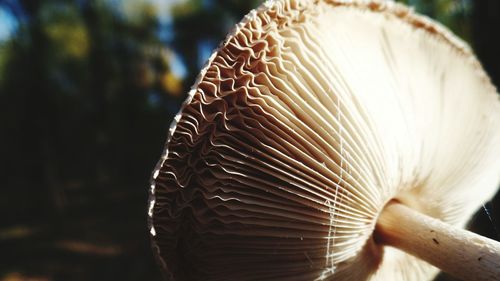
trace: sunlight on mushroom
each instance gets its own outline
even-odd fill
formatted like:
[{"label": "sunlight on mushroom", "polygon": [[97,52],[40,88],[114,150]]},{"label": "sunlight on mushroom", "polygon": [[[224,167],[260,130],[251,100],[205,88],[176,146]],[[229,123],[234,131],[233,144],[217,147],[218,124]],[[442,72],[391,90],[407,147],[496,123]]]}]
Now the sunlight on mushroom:
[{"label": "sunlight on mushroom", "polygon": [[[500,170],[500,103],[494,87],[468,47],[443,27],[427,18],[415,14],[404,6],[390,2],[324,0],[312,1],[277,0],[267,2],[246,16],[213,54],[199,76],[170,129],[164,153],[153,175],[149,215],[154,250],[168,280],[433,280],[439,269],[427,262],[468,280],[489,280],[500,277],[498,261],[500,250],[497,242],[461,230],[480,206],[494,195],[498,187]],[[486,243],[485,249],[471,247],[459,264],[448,265],[440,259],[422,253],[441,243],[460,249],[456,241]],[[478,253],[487,254],[480,263],[464,264]],[[434,247],[448,259],[456,259],[452,250]],[[419,249],[415,244],[419,237],[425,241]],[[407,220],[399,225],[406,231],[398,231],[398,220]],[[451,239],[462,233],[468,239]],[[451,238],[435,237],[449,233]]]}]

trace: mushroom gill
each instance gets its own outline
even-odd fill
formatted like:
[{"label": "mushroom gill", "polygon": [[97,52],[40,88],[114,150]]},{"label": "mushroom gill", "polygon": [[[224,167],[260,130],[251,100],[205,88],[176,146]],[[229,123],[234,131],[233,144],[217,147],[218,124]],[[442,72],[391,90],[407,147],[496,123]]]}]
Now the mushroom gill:
[{"label": "mushroom gill", "polygon": [[480,205],[494,195],[499,183],[500,160],[500,104],[494,88],[467,46],[438,24],[413,13],[401,5],[388,2],[326,0],[278,0],[267,2],[247,15],[235,28],[209,59],[170,129],[164,153],[153,175],[149,213],[152,238],[155,252],[169,280],[334,280],[432,280],[438,269],[402,251],[376,243],[373,235],[379,215],[389,201],[398,201],[426,215],[462,228]]}]

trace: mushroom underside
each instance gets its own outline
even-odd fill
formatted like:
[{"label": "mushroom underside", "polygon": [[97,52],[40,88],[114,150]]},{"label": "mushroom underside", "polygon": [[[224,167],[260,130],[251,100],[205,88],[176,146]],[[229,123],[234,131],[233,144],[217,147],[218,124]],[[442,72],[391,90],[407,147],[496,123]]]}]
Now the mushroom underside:
[{"label": "mushroom underside", "polygon": [[383,247],[374,242],[373,233],[378,216],[388,202],[395,199],[425,214],[462,228],[476,209],[493,195],[498,186],[500,109],[495,90],[467,47],[436,23],[412,13],[404,7],[393,3],[326,1],[270,1],[248,15],[231,33],[212,56],[197,81],[171,129],[164,154],[153,177],[151,208],[152,237],[155,250],[168,278],[178,280],[334,280],[431,280],[438,270],[427,263],[394,248]]}]

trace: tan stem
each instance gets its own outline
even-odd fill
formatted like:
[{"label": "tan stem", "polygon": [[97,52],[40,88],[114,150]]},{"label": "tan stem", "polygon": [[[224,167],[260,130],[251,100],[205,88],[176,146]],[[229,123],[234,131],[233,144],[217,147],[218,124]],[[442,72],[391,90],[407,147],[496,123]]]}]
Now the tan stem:
[{"label": "tan stem", "polygon": [[469,231],[451,226],[431,217],[425,215],[400,203],[389,203],[384,209],[378,220],[376,228],[376,238],[381,244],[395,247],[419,258],[462,280],[500,280],[500,242],[478,235]]}]

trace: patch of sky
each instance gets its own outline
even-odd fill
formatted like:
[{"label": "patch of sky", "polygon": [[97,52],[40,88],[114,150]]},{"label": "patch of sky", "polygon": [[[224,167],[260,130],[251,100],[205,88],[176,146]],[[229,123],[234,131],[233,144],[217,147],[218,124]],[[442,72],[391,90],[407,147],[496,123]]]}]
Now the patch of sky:
[{"label": "patch of sky", "polygon": [[172,19],[169,15],[168,17],[160,17],[159,20],[159,26],[157,34],[161,42],[166,43],[171,43],[174,38],[174,32],[173,28]]},{"label": "patch of sky", "polygon": [[12,14],[11,10],[2,5],[0,5],[0,42],[2,42],[8,40],[16,31],[19,25],[19,23],[16,17]]},{"label": "patch of sky", "polygon": [[176,102],[162,102],[161,93],[158,92],[154,90],[150,90],[148,94],[148,98],[147,101],[150,106],[155,107],[164,106],[167,111],[167,113],[171,116],[178,113],[180,104]]},{"label": "patch of sky", "polygon": [[148,95],[147,100],[148,98],[148,103],[152,106],[157,106],[159,105],[161,101],[160,94],[157,92],[153,90],[151,90]]},{"label": "patch of sky", "polygon": [[209,9],[213,8],[214,4],[214,1],[212,0],[202,0],[202,7],[205,9]]},{"label": "patch of sky", "polygon": [[85,7],[88,3],[88,1],[86,0],[77,0],[75,1],[78,7],[81,8]]},{"label": "patch of sky", "polygon": [[198,67],[202,67],[207,61],[210,56],[213,52],[216,46],[216,44],[214,40],[206,39],[204,39],[199,41],[197,45],[198,59],[197,58]]},{"label": "patch of sky", "polygon": [[170,58],[170,67],[173,74],[178,77],[182,79],[186,77],[187,73],[187,70],[185,64],[180,56],[173,52]]}]

